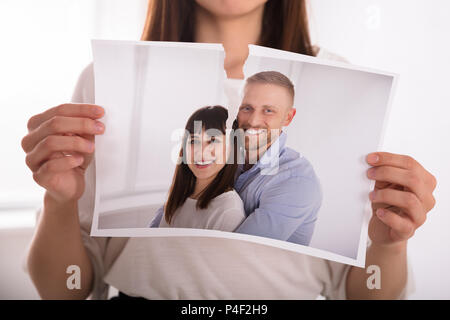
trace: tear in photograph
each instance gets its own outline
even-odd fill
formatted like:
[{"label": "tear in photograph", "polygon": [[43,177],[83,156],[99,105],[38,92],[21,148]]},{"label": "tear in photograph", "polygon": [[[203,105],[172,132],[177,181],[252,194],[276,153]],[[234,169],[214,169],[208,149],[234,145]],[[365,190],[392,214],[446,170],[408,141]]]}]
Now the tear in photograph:
[{"label": "tear in photograph", "polygon": [[222,45],[169,42],[92,40],[95,82],[95,103],[105,108],[105,134],[96,137],[95,165],[96,179],[95,207],[91,235],[111,237],[151,237],[184,236],[219,237],[254,242],[357,266],[364,266],[368,238],[367,231],[371,210],[368,194],[373,188],[373,182],[366,177],[367,164],[364,159],[368,153],[381,149],[397,78],[395,74],[263,47],[251,45],[244,69],[244,79],[228,79],[224,70],[224,51]]}]

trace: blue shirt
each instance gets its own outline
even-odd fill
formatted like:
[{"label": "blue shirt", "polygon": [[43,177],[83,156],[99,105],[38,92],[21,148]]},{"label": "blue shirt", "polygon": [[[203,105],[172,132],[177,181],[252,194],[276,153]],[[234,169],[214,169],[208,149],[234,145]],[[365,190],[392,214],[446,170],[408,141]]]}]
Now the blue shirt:
[{"label": "blue shirt", "polygon": [[[239,165],[237,178],[234,186],[243,201],[247,219],[234,231],[241,233],[287,241],[303,245],[309,245],[313,233],[317,215],[321,205],[322,195],[320,183],[309,161],[297,152],[285,146],[287,137],[286,133],[282,132],[256,164],[247,171],[243,171],[243,165]],[[157,227],[163,215],[163,208],[160,208],[150,227]]]}]

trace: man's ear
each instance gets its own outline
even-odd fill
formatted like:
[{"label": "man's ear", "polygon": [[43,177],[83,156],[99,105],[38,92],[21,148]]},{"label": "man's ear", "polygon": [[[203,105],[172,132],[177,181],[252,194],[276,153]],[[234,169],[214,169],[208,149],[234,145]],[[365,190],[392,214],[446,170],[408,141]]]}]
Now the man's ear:
[{"label": "man's ear", "polygon": [[285,120],[283,126],[288,126],[294,117],[296,113],[296,110],[293,106],[288,112]]}]

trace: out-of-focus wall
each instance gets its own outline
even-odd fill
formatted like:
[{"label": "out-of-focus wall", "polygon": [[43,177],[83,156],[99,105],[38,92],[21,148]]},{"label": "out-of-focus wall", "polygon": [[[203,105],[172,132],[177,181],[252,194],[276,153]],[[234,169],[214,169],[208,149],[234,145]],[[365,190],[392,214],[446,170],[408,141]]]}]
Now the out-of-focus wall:
[{"label": "out-of-focus wall", "polygon": [[6,229],[0,230],[0,299],[39,299],[39,296],[35,288],[27,274],[24,272],[23,267],[24,256],[32,237],[33,232],[32,228],[22,228],[18,229]]},{"label": "out-of-focus wall", "polygon": [[391,1],[387,0],[314,0],[310,2],[311,23],[314,42],[348,59],[352,63],[392,71],[400,75],[396,96],[393,102],[391,117],[387,131],[383,150],[412,156],[437,177],[438,185],[435,194],[438,203],[429,214],[426,222],[409,242],[408,250],[414,274],[416,290],[411,299],[450,299],[450,246],[450,167],[449,163],[450,155],[450,90],[448,89],[450,69],[450,42],[448,41],[450,2],[443,0],[428,1],[410,0]]}]

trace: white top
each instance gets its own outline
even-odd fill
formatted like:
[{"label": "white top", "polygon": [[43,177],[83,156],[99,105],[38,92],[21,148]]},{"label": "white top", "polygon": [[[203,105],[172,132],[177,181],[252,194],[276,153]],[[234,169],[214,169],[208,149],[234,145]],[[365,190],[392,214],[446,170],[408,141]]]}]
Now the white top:
[{"label": "white top", "polygon": [[[86,189],[78,204],[81,232],[84,244],[93,265],[94,275],[93,299],[105,299],[108,295],[108,284],[131,296],[139,296],[151,299],[316,299],[319,294],[329,299],[346,299],[346,277],[351,266],[261,244],[239,240],[211,237],[141,237],[127,238],[105,237],[91,237],[90,233],[94,206],[95,180],[95,163],[91,163],[86,172]],[[95,103],[93,65],[89,64],[81,73],[72,98],[72,102],[85,103]],[[321,49],[317,57],[343,60]],[[411,292],[411,274],[408,269],[408,284],[400,298],[405,298],[406,294]]]},{"label": "white top", "polygon": [[243,203],[240,197],[236,191],[232,190],[224,193],[212,199],[207,208],[203,209],[196,209],[197,200],[188,197],[183,205],[176,210],[169,226],[163,216],[160,222],[159,227],[210,229],[232,232],[242,223],[245,218],[245,213]]}]

